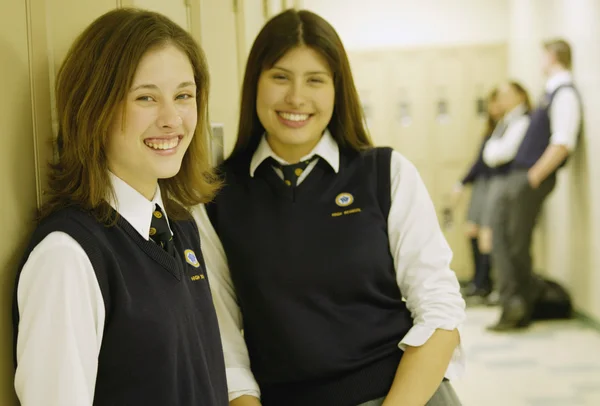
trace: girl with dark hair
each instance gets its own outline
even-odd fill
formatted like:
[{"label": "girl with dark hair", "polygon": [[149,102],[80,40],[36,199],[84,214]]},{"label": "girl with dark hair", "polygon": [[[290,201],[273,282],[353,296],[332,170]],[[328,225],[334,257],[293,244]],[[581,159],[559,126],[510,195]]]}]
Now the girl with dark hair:
[{"label": "girl with dark hair", "polygon": [[414,405],[460,405],[448,380],[461,374],[464,362],[458,329],[466,316],[455,273],[450,268],[451,252],[438,223],[433,204],[415,167],[399,153],[388,148],[374,148],[367,132],[344,45],[330,24],[310,11],[287,10],[270,20],[259,33],[250,52],[243,85],[238,137],[233,153],[220,168],[225,185],[214,201],[196,210],[223,339],[231,405],[301,406]]},{"label": "girl with dark hair", "polygon": [[491,291],[490,270],[491,264],[488,258],[484,257],[480,254],[478,237],[482,220],[489,183],[490,169],[483,160],[483,150],[493,131],[503,114],[498,98],[498,90],[494,89],[487,98],[487,124],[477,158],[461,181],[457,183],[452,192],[451,210],[457,206],[466,185],[472,185],[471,195],[467,215],[466,234],[470,241],[473,256],[474,272],[473,279],[468,283],[463,291],[464,297],[486,297]]}]

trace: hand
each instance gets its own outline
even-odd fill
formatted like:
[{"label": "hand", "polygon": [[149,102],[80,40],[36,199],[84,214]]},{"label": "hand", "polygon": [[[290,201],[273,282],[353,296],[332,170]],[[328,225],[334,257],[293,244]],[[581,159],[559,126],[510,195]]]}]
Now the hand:
[{"label": "hand", "polygon": [[532,189],[537,189],[541,183],[539,176],[538,176],[531,170],[529,170],[527,174],[528,183]]}]

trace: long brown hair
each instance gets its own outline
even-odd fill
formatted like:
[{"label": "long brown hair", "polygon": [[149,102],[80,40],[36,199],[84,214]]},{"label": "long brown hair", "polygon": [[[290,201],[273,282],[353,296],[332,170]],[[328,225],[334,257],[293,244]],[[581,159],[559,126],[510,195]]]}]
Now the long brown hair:
[{"label": "long brown hair", "polygon": [[513,81],[509,81],[509,85],[521,96],[523,100],[523,104],[525,105],[526,109],[526,113],[528,113],[532,110],[532,106],[531,101],[529,95],[527,91],[519,82]]},{"label": "long brown hair", "polygon": [[[490,136],[495,128],[498,121],[499,120],[495,119],[488,111],[487,119],[487,123],[486,128],[484,134],[485,137]],[[487,101],[488,105],[497,101],[499,92],[497,88],[493,88],[488,96]]]},{"label": "long brown hair", "polygon": [[256,104],[258,80],[262,72],[273,67],[277,61],[293,48],[304,45],[313,49],[326,59],[334,76],[335,102],[333,114],[328,126],[329,131],[340,146],[359,151],[372,147],[372,142],[365,127],[363,113],[352,75],[348,58],[340,38],[332,26],[320,16],[309,11],[289,9],[272,18],[261,30],[253,44],[247,61],[242,90],[239,126],[236,144],[232,153],[232,157],[254,153],[265,130],[257,115]]},{"label": "long brown hair", "polygon": [[49,178],[48,201],[41,210],[41,217],[46,216],[63,207],[75,205],[94,213],[99,221],[108,222],[113,214],[105,201],[114,194],[109,177],[106,155],[107,138],[118,109],[124,109],[123,102],[131,86],[138,65],[144,54],[150,50],[173,44],[187,55],[192,66],[197,87],[196,93],[198,116],[198,124],[193,138],[183,158],[181,169],[173,178],[159,180],[168,215],[176,219],[189,217],[188,209],[192,206],[210,200],[219,186],[208,160],[208,149],[205,134],[208,124],[208,101],[209,79],[207,66],[203,52],[191,36],[174,22],[162,15],[152,12],[126,8],[113,10],[99,17],[79,35],[70,49],[58,73],[56,88],[56,103],[58,119],[57,149],[58,161],[50,166]]}]

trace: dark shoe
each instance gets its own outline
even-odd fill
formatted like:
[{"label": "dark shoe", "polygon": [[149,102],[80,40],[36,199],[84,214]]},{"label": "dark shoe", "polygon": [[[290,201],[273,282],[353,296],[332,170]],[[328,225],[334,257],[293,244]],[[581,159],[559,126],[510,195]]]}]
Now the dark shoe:
[{"label": "dark shoe", "polygon": [[528,327],[530,323],[524,319],[516,321],[502,320],[493,325],[486,327],[486,330],[494,332],[502,332],[513,331],[521,329]]},{"label": "dark shoe", "polygon": [[530,324],[530,315],[525,303],[522,299],[516,297],[509,300],[504,307],[499,321],[494,325],[487,327],[487,331],[493,331],[497,332],[514,330],[526,327]]},{"label": "dark shoe", "polygon": [[494,306],[498,306],[500,303],[500,295],[498,291],[492,291],[486,298],[486,305],[491,307]]}]

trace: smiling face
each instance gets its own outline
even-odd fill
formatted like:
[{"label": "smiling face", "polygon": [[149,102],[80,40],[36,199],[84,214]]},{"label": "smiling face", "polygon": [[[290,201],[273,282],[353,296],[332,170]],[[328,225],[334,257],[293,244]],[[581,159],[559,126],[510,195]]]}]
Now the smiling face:
[{"label": "smiling face", "polygon": [[146,52],[141,59],[134,76],[132,86],[123,103],[123,108],[119,109],[108,138],[106,153],[109,170],[150,200],[154,195],[158,179],[171,178],[179,172],[184,155],[193,137],[197,123],[196,88],[192,66],[186,54],[172,44]]},{"label": "smiling face", "polygon": [[258,81],[256,105],[258,118],[266,131],[269,144],[276,154],[290,163],[296,163],[316,146],[330,121],[334,110],[335,92],[332,72],[324,58],[314,50],[305,46],[300,46],[291,50],[276,62],[272,68],[262,71]]}]

